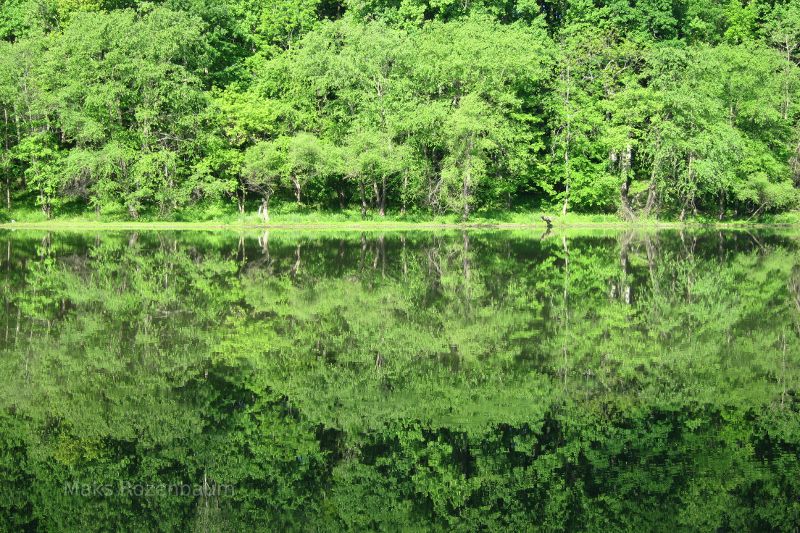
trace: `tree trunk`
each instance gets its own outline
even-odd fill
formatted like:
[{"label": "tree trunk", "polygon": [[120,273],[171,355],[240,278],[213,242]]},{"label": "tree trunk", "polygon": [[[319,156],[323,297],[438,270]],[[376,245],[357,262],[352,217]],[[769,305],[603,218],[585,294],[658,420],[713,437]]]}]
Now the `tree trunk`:
[{"label": "tree trunk", "polygon": [[[11,201],[10,178],[10,169],[6,168],[4,171],[5,175],[6,195],[6,205],[8,210],[12,209],[11,208]],[[4,107],[4,145],[7,154],[9,150],[8,131],[8,109]]]},{"label": "tree trunk", "polygon": [[379,206],[379,214],[381,217],[385,217],[386,197],[386,177],[384,174],[381,179],[381,190]]},{"label": "tree trunk", "polygon": [[244,214],[245,210],[245,192],[242,188],[241,190],[237,191],[236,195],[237,199],[238,210],[240,214]]},{"label": "tree trunk", "polygon": [[792,171],[795,184],[800,184],[800,144],[799,142],[795,148],[794,153],[790,160],[790,167]]},{"label": "tree trunk", "polygon": [[[464,203],[462,218],[464,222],[469,218],[470,212],[470,205],[469,201],[471,173],[471,155],[469,155],[466,162],[466,170],[464,174],[463,181],[462,195]],[[472,141],[469,142],[468,149],[468,154],[471,154],[472,150]]]},{"label": "tree trunk", "polygon": [[269,210],[270,194],[266,194],[262,200],[262,202],[258,209],[258,214],[265,224],[269,222]]},{"label": "tree trunk", "polygon": [[632,156],[632,148],[629,143],[621,156],[620,167],[622,175],[622,182],[620,186],[620,199],[622,215],[625,220],[631,220],[635,218],[633,211],[630,204],[629,194],[630,182],[630,171]]},{"label": "tree trunk", "polygon": [[[18,143],[21,138],[21,134],[20,119],[16,104],[14,106],[14,118],[16,133],[16,137]],[[27,180],[24,171],[21,176],[20,190],[25,191],[27,188]]]},{"label": "tree trunk", "polygon": [[695,215],[697,214],[697,212],[694,197],[694,179],[693,170],[694,156],[690,152],[688,163],[687,171],[688,175],[688,179],[691,189],[688,196],[685,200],[681,213],[680,218],[681,221],[684,221],[687,207],[691,206]]},{"label": "tree trunk", "polygon": [[648,195],[646,203],[644,210],[645,217],[649,216],[653,208],[655,207],[657,192],[655,177],[653,176],[648,187]]},{"label": "tree trunk", "polygon": [[367,205],[366,197],[365,193],[365,189],[363,181],[359,181],[359,189],[361,204],[361,215],[362,219],[366,219]]},{"label": "tree trunk", "polygon": [[624,220],[631,220],[634,218],[630,204],[629,197],[628,195],[630,183],[627,174],[623,179],[620,188],[620,197],[622,213]]},{"label": "tree trunk", "polygon": [[406,201],[408,182],[408,173],[406,170],[403,175],[403,185],[402,196],[401,215],[405,215],[406,211]]},{"label": "tree trunk", "polygon": [[296,176],[292,176],[292,181],[294,188],[296,200],[298,206],[301,205],[301,186],[299,181],[297,177]]},{"label": "tree trunk", "polygon": [[562,208],[562,216],[566,215],[568,208],[569,196],[570,192],[570,188],[569,147],[569,132],[567,138],[567,145],[564,152],[565,170],[565,193],[564,200]]}]

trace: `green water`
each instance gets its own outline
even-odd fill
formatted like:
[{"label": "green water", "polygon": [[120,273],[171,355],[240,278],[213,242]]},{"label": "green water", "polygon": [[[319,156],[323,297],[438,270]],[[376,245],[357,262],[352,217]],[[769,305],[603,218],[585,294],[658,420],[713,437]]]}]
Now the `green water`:
[{"label": "green water", "polygon": [[273,231],[267,234],[194,233],[0,233],[0,530],[89,531],[590,530],[797,531],[800,515],[800,235],[774,232],[611,232],[541,236],[518,232],[294,233]]}]

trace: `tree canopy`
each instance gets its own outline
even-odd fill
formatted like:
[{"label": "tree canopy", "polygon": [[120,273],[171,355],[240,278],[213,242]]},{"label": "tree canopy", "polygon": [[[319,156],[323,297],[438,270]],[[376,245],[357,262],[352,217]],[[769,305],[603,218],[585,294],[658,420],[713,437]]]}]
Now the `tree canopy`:
[{"label": "tree canopy", "polygon": [[632,219],[643,215],[745,217],[797,208],[800,177],[800,6],[799,0],[701,1],[519,1],[171,0],[152,2],[105,0],[3,0],[0,6],[0,165],[7,209],[18,203],[38,206],[49,216],[66,208],[118,212],[135,219],[145,212],[161,217],[197,203],[235,203],[242,211],[275,203],[330,209],[356,207],[382,215],[391,210],[457,214],[466,219],[475,211],[517,208],[613,213]]}]

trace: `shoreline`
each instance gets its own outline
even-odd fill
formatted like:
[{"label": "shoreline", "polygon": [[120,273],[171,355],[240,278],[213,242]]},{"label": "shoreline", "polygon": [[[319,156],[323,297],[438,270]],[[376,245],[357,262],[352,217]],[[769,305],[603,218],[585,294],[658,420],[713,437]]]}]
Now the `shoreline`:
[{"label": "shoreline", "polygon": [[[302,222],[291,221],[262,224],[247,222],[171,222],[167,221],[125,222],[51,220],[32,222],[0,222],[0,230],[79,231],[258,231],[278,230],[307,231],[322,230],[357,231],[404,231],[469,230],[523,230],[548,231],[544,222],[523,223],[519,222],[481,221],[461,223],[447,222],[357,221],[336,221]],[[800,228],[800,222],[748,222],[744,221],[718,222],[691,221],[687,222],[661,221],[607,221],[599,222],[586,220],[554,221],[551,231],[578,229],[639,230],[702,229],[732,230],[765,229],[785,229]]]}]

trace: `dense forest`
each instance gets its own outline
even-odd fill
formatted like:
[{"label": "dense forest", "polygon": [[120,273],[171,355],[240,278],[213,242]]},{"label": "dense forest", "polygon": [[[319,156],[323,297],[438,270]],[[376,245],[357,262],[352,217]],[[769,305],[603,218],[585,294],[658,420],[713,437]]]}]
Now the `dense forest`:
[{"label": "dense forest", "polygon": [[388,212],[469,215],[479,210],[528,209],[614,213],[629,219],[646,216],[748,217],[795,208],[800,193],[800,1],[624,0],[57,0],[0,0],[0,169],[5,207],[37,205],[48,217],[70,209],[123,214],[136,220],[144,213],[165,216],[192,205],[223,204],[269,218],[270,207],[295,203],[302,207],[357,210],[377,216]]},{"label": "dense forest", "polygon": [[[0,530],[13,531],[794,531],[800,521],[800,268],[797,236],[757,233],[602,233],[533,239],[525,232],[288,233],[274,230],[259,236],[221,233],[4,233],[0,246],[0,464]],[[232,495],[189,498],[176,495],[70,494],[64,484],[114,487],[122,481],[146,483],[202,483],[235,487]]]}]

